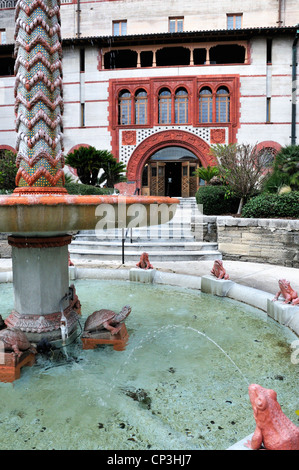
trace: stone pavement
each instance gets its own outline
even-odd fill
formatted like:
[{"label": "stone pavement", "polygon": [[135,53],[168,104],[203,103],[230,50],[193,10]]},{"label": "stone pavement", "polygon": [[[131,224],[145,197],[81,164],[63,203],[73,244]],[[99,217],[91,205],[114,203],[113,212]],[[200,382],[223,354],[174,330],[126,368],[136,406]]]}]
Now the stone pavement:
[{"label": "stone pavement", "polygon": [[[224,266],[232,281],[242,285],[252,287],[267,292],[275,294],[278,290],[278,279],[284,279],[289,280],[293,289],[299,293],[299,269],[274,265],[246,262],[223,260]],[[210,274],[213,264],[213,260],[204,260],[202,261],[194,261],[158,262],[154,263],[154,267],[157,271],[170,272],[181,274],[185,274],[199,277]],[[131,262],[127,262],[123,265],[117,261],[106,262],[86,259],[74,260],[75,266],[87,268],[124,269],[129,269],[135,266],[139,259],[136,259],[136,263]],[[0,272],[10,271],[12,266],[11,259],[4,258],[0,260]]]}]

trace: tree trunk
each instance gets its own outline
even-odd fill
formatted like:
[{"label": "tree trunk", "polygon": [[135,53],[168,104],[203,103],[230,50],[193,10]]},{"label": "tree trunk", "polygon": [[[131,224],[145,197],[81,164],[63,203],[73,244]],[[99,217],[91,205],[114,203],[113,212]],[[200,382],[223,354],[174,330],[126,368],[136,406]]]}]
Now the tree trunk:
[{"label": "tree trunk", "polygon": [[244,201],[244,199],[245,198],[241,197],[238,209],[238,215],[241,215],[242,210]]}]

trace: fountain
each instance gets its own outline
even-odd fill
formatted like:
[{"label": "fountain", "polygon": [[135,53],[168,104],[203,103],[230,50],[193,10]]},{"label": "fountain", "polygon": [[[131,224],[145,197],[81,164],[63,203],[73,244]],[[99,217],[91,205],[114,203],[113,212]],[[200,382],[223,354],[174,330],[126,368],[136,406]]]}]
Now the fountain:
[{"label": "fountain", "polygon": [[[63,108],[62,61],[62,52],[60,28],[60,0],[18,0],[16,8],[15,50],[16,54],[15,106],[17,139],[17,165],[16,188],[12,196],[0,196],[0,232],[9,234],[8,241],[12,249],[14,296],[15,300],[14,309],[6,320],[6,326],[24,331],[31,342],[37,342],[44,338],[52,342],[71,340],[76,333],[79,311],[79,301],[74,290],[69,288],[68,259],[68,246],[72,239],[71,232],[86,229],[94,229],[104,213],[98,207],[109,208],[108,224],[115,223],[116,229],[128,226],[141,204],[143,211],[138,217],[139,226],[149,224],[155,208],[158,212],[160,204],[174,209],[177,199],[131,196],[70,196],[64,186],[63,128],[62,123]],[[113,217],[109,219],[112,209]]]},{"label": "fountain", "polygon": [[[61,347],[37,353],[35,366],[22,369],[21,378],[13,384],[0,384],[0,398],[5,405],[0,411],[0,449],[5,449],[126,450],[148,450],[156,452],[165,450],[186,451],[205,449],[226,449],[255,431],[255,422],[247,388],[252,383],[259,383],[268,389],[274,389],[285,413],[292,421],[297,422],[298,397],[295,392],[298,385],[298,366],[290,361],[290,345],[297,337],[287,328],[283,327],[260,310],[234,300],[203,293],[199,290],[153,283],[146,285],[128,280],[96,279],[85,276],[73,281],[82,305],[82,316],[78,319],[83,328],[90,313],[100,308],[109,308],[118,313],[127,302],[133,309],[125,322],[129,336],[125,349],[119,353],[109,344],[90,350],[83,349],[80,338],[67,345],[67,357]],[[4,320],[9,315],[13,301],[11,283],[0,284],[0,301]]]},{"label": "fountain", "polygon": [[[232,427],[237,423],[231,418],[231,409],[223,414],[223,407],[236,403],[235,415],[242,426],[248,410],[243,404],[244,381],[248,388],[247,375],[265,377],[265,366],[271,376],[274,351],[270,358],[265,354],[275,335],[270,328],[251,318],[249,322],[260,339],[254,345],[246,324],[242,328],[243,313],[229,304],[225,314],[223,299],[218,299],[218,310],[214,311],[208,298],[203,298],[198,311],[199,297],[193,300],[193,310],[186,313],[182,306],[192,304],[189,298],[180,305],[179,297],[171,290],[173,305],[167,312],[167,292],[162,291],[161,300],[154,307],[153,302],[159,294],[154,286],[149,286],[148,300],[142,290],[141,297],[145,304],[140,303],[131,326],[132,336],[131,351],[125,350],[121,367],[115,364],[115,358],[106,351],[87,357],[75,342],[81,311],[81,303],[75,286],[69,286],[68,268],[69,264],[68,248],[72,231],[95,228],[103,211],[98,208],[104,205],[108,214],[105,220],[108,224],[116,222],[116,229],[128,226],[138,211],[138,226],[151,224],[152,208],[162,204],[172,208],[180,201],[171,198],[70,196],[64,188],[62,116],[63,112],[60,19],[59,0],[19,0],[16,9],[16,67],[15,104],[17,135],[17,186],[13,195],[0,197],[0,232],[9,234],[8,240],[12,248],[14,309],[5,319],[6,328],[2,329],[0,337],[16,353],[8,357],[19,374],[20,365],[33,365],[31,342],[49,344],[53,353],[68,344],[74,349],[63,358],[61,373],[51,374],[52,365],[30,370],[27,386],[1,398],[5,405],[1,422],[7,424],[0,444],[5,447],[23,448],[35,446],[46,448],[111,448],[110,434],[119,436],[119,430],[127,428],[126,436],[115,446],[130,448],[130,442],[137,443],[136,448],[159,448],[162,442],[177,449],[195,449],[211,447],[208,436],[212,428],[218,420],[218,435],[225,427],[222,415],[230,417]],[[97,318],[98,325],[109,323],[114,317],[120,322],[128,313],[116,315],[106,311]],[[202,412],[209,425],[198,427],[196,411],[201,400],[205,403]],[[181,359],[192,343],[191,334],[196,337],[196,348],[187,364]],[[215,384],[227,393],[227,400],[214,403]],[[147,321],[148,333],[134,345],[134,330],[143,328]],[[50,429],[44,442],[36,433],[43,420]],[[240,322],[237,333],[232,335],[228,321],[231,316]],[[252,446],[258,448],[261,442],[258,420]],[[105,418],[105,423],[97,421],[96,430],[105,430],[106,435],[94,435],[95,420]],[[136,387],[136,377],[143,380],[150,391]],[[205,331],[210,328],[213,334],[217,323],[219,337],[217,341]],[[134,295],[127,286],[116,285],[119,294],[123,287],[126,296]],[[115,386],[124,369],[126,374],[125,383]],[[230,282],[223,272],[222,278],[215,281],[220,285]],[[19,422],[29,413],[29,428]],[[220,344],[226,342],[233,351],[229,355]],[[297,439],[292,446],[298,448],[298,429],[291,427]],[[285,360],[284,366],[291,376],[292,366]],[[241,369],[231,355],[244,361]],[[236,391],[234,395],[230,381],[233,373]],[[95,298],[104,298],[105,285]],[[165,394],[167,403],[175,404],[173,409],[165,408]],[[245,345],[247,354],[240,354],[240,348]],[[48,429],[44,424],[37,432],[42,433]],[[151,358],[143,350],[150,348]],[[139,367],[135,367],[140,349]],[[223,366],[222,360],[229,363],[229,367]],[[231,347],[232,336],[237,342]],[[171,313],[172,323],[166,323]],[[58,417],[57,409],[64,411]],[[0,376],[4,369],[1,361]],[[246,377],[241,370],[246,367]],[[196,381],[199,371],[202,377]],[[176,320],[173,324],[174,309]],[[251,348],[246,347],[251,340]]]}]

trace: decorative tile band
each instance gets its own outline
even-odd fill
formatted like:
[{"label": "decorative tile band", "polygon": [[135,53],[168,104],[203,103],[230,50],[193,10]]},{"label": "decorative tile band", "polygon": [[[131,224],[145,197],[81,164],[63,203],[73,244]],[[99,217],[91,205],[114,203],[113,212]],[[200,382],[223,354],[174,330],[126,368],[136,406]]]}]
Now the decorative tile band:
[{"label": "decorative tile band", "polygon": [[16,76],[15,87],[15,109],[17,138],[16,142],[17,156],[16,162],[18,169],[16,178],[17,192],[30,193],[30,187],[33,193],[39,192],[49,192],[49,188],[57,188],[51,192],[56,193],[58,188],[64,193],[64,168],[62,121],[63,108],[62,89],[62,77],[60,19],[60,0],[18,0],[15,13],[16,26],[15,31],[15,52],[16,56],[15,71]]}]

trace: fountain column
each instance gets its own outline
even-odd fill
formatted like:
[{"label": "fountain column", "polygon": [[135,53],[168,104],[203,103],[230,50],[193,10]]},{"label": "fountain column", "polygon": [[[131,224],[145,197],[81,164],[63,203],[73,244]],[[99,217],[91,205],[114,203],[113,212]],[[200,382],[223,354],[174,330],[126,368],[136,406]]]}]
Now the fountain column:
[{"label": "fountain column", "polygon": [[70,339],[75,336],[80,304],[74,289],[69,287],[68,266],[68,245],[71,241],[71,232],[83,230],[94,230],[105,215],[97,213],[99,205],[104,204],[113,209],[115,228],[123,228],[130,223],[138,205],[143,207],[142,225],[150,225],[154,207],[158,212],[160,203],[170,209],[166,222],[174,216],[173,205],[177,205],[179,200],[171,198],[135,196],[126,197],[69,195],[64,187],[64,170],[62,119],[63,108],[62,89],[62,53],[60,27],[60,0],[18,0],[16,8],[16,29],[15,40],[16,60],[15,105],[17,140],[17,163],[16,189],[12,195],[0,196],[0,232],[9,234],[8,240],[12,247],[14,293],[15,301],[14,310],[5,321],[7,326],[18,328],[26,333],[30,341],[35,342],[43,337],[52,342],[61,340],[65,334]]},{"label": "fountain column", "polygon": [[[62,86],[62,53],[60,23],[60,0],[18,0],[15,13],[15,51],[16,55],[15,72],[15,106],[17,141],[17,155],[16,161],[17,169],[15,194],[27,197],[29,202],[33,199],[39,203],[42,195],[52,199],[67,194],[64,184],[64,168],[62,118],[63,111]],[[77,304],[77,296],[70,298],[68,268],[68,245],[71,241],[71,236],[63,233],[40,233],[13,234],[7,238],[12,248],[13,275],[15,308],[6,321],[7,326],[19,328],[25,332],[31,341],[37,341],[43,337],[53,341],[61,338],[61,318],[67,321],[67,334],[71,334],[76,328],[76,313],[74,308]]]}]

